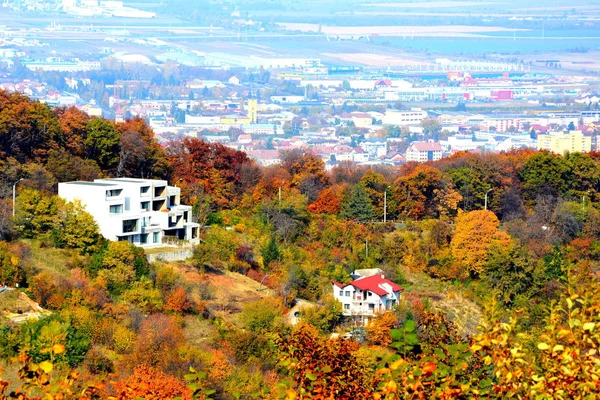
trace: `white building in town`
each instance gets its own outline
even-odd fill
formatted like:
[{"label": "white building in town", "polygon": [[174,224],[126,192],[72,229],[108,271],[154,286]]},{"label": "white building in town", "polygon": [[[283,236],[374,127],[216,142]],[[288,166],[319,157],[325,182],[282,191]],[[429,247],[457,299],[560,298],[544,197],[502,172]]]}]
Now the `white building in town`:
[{"label": "white building in town", "polygon": [[407,148],[405,158],[406,156],[406,161],[413,161],[420,162],[435,161],[441,159],[443,155],[443,149],[439,142],[414,142]]},{"label": "white building in town", "polygon": [[427,112],[422,110],[386,110],[385,115],[383,119],[383,125],[413,126],[419,126],[423,120],[427,118],[428,116]]},{"label": "white building in town", "polygon": [[99,226],[101,234],[109,240],[114,241],[126,240],[141,247],[159,246],[170,237],[195,243],[199,243],[199,224],[192,222],[192,206],[180,205],[180,188],[167,185],[167,181],[129,178],[110,178],[108,179],[97,179],[93,182],[83,182],[79,181],[59,183],[58,190],[59,196],[68,201],[78,200],[94,218]]},{"label": "white building in town", "polygon": [[366,325],[378,314],[392,309],[398,304],[401,292],[405,289],[387,279],[381,273],[376,275],[361,277],[347,284],[332,281],[332,286],[334,298],[342,303],[343,311],[344,316],[353,318],[359,324]]}]

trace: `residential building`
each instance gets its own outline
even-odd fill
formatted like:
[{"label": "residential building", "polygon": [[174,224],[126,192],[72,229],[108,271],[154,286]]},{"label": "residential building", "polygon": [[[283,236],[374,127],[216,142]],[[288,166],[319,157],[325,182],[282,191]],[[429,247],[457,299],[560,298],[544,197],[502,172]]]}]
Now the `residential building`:
[{"label": "residential building", "polygon": [[373,119],[369,114],[365,113],[357,112],[355,112],[351,114],[352,118],[352,121],[357,128],[368,128],[372,126],[373,124]]},{"label": "residential building", "polygon": [[97,179],[92,182],[85,182],[79,181],[59,183],[58,190],[59,196],[68,201],[79,201],[94,218],[100,229],[101,234],[109,240],[114,241],[126,240],[136,245],[143,247],[161,246],[163,242],[168,242],[170,237],[195,243],[199,243],[199,225],[192,221],[192,207],[180,204],[180,188],[169,186],[165,180],[155,180],[128,178],[109,178],[107,179]]},{"label": "residential building", "polygon": [[419,162],[435,161],[441,159],[443,154],[443,150],[440,143],[434,142],[416,142],[411,144],[408,148],[406,152],[406,162],[414,161]]},{"label": "residential building", "polygon": [[385,278],[383,274],[376,274],[376,275],[360,277],[347,284],[342,284],[332,279],[332,286],[334,298],[342,303],[342,311],[344,316],[354,319],[358,324],[367,325],[378,314],[392,309],[398,304],[400,297],[400,293],[405,289]]},{"label": "residential building", "polygon": [[412,125],[418,126],[428,115],[426,111],[418,110],[387,110],[384,117],[383,122],[384,125],[397,125],[401,126]]},{"label": "residential building", "polygon": [[540,134],[537,138],[537,146],[538,150],[548,150],[563,155],[568,152],[587,152],[591,151],[592,143],[592,137],[584,135],[581,131],[572,131],[568,132],[551,132],[547,134]]}]

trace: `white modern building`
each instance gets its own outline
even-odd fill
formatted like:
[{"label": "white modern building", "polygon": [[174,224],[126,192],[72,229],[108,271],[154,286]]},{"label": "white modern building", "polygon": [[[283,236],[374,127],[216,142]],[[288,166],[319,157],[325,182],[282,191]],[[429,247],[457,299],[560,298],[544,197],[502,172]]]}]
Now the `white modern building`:
[{"label": "white modern building", "polygon": [[199,224],[192,222],[192,206],[180,205],[180,188],[169,186],[165,180],[155,180],[128,178],[112,178],[107,179],[98,179],[93,182],[85,182],[79,181],[59,183],[58,188],[59,196],[68,201],[78,200],[94,218],[99,226],[101,234],[109,240],[114,241],[126,240],[136,245],[143,247],[159,246],[173,238],[184,240],[194,243],[199,243]]},{"label": "white modern building", "polygon": [[332,286],[334,298],[342,303],[343,311],[344,316],[352,318],[359,324],[366,325],[378,314],[391,310],[398,304],[401,292],[405,289],[387,279],[381,274],[376,274],[371,276],[361,277],[347,284],[343,284],[332,280]]},{"label": "white modern building", "polygon": [[385,115],[383,119],[383,125],[413,126],[419,126],[423,120],[427,118],[428,116],[427,112],[422,110],[386,110]]}]

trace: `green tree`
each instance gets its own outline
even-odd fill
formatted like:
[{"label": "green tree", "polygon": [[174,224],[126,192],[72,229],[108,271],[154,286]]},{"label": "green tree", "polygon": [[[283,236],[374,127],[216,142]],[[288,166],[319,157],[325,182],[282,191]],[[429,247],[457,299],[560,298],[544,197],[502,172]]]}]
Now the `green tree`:
[{"label": "green tree", "polygon": [[35,238],[48,233],[53,229],[58,211],[59,206],[63,201],[56,196],[47,196],[36,190],[24,189],[19,195],[17,201],[15,220],[15,228],[24,238]]},{"label": "green tree", "polygon": [[85,254],[93,254],[99,250],[102,242],[102,237],[99,232],[99,228],[93,217],[84,208],[78,200],[73,203],[71,202],[59,204],[58,210],[52,234],[56,245],[59,247],[80,249]]},{"label": "green tree", "polygon": [[107,120],[100,118],[93,118],[88,122],[86,127],[87,135],[84,142],[86,149],[86,158],[96,161],[102,170],[109,171],[115,169],[119,161],[120,147],[120,137],[113,123]]},{"label": "green tree", "polygon": [[268,268],[271,261],[276,261],[281,259],[281,253],[278,245],[274,236],[271,237],[266,247],[262,250],[263,264],[263,268]]},{"label": "green tree", "polygon": [[372,221],[377,217],[368,194],[363,186],[359,184],[353,186],[347,195],[346,195],[342,204],[341,216],[348,219],[355,219],[362,222]]},{"label": "green tree", "polygon": [[524,191],[524,198],[530,202],[536,199],[537,196],[550,194],[556,196],[564,194],[568,186],[565,177],[567,170],[567,166],[564,159],[560,156],[545,151],[536,153],[529,157],[518,172]]}]

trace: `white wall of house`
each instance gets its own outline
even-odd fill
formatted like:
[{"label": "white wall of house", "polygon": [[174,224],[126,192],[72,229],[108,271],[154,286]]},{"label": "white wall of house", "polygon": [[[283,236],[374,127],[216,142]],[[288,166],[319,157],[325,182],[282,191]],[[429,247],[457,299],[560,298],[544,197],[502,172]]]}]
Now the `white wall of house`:
[{"label": "white wall of house", "polygon": [[192,222],[192,206],[180,205],[180,188],[168,186],[167,181],[126,178],[115,178],[113,179],[98,179],[93,182],[69,182],[59,183],[59,196],[68,201],[78,200],[93,217],[98,224],[102,235],[110,241],[126,240],[143,247],[161,246],[165,235],[174,236],[194,243],[198,243],[199,224]]},{"label": "white wall of house", "polygon": [[392,292],[391,288],[387,288],[388,294],[381,296],[368,290],[364,291],[360,290],[349,284],[342,288],[334,284],[333,289],[334,298],[342,304],[342,311],[345,316],[373,316],[377,314],[392,309],[398,303],[399,297],[399,293]]}]

